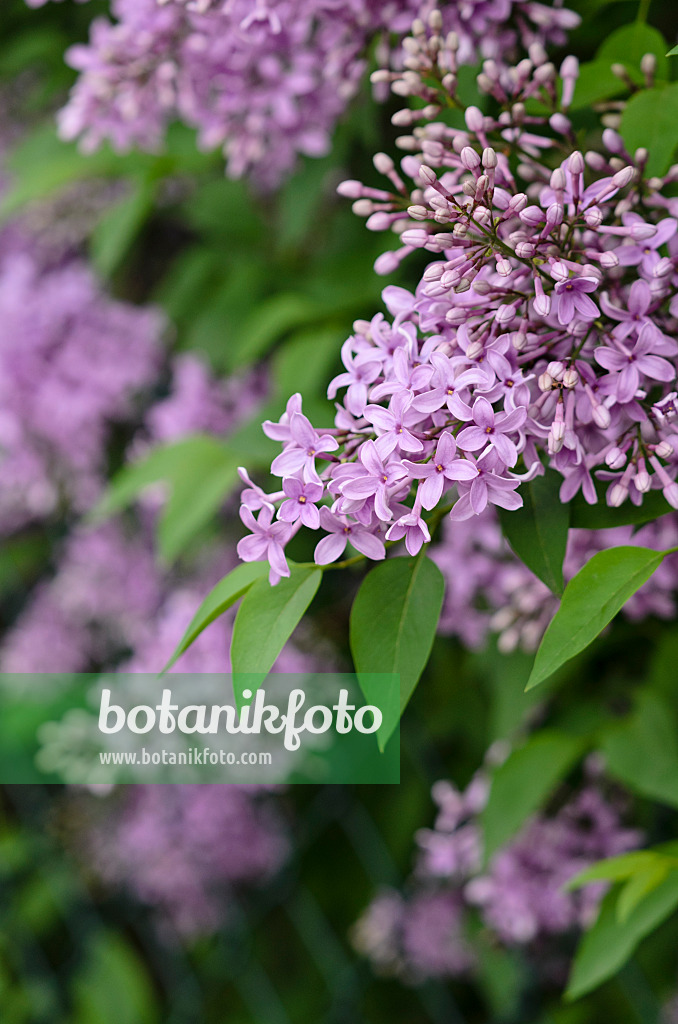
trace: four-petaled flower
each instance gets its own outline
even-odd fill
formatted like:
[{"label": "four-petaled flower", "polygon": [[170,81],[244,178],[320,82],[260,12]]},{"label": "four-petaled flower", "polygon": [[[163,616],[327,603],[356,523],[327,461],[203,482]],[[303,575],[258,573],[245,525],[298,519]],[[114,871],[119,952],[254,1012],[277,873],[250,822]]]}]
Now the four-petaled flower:
[{"label": "four-petaled flower", "polygon": [[426,463],[415,463],[405,460],[403,463],[412,478],[424,479],[419,488],[419,497],[424,509],[431,510],[438,504],[444,491],[449,484],[463,480],[469,481],[478,475],[478,469],[473,463],[466,459],[455,458],[457,446],[451,434],[446,432],[441,435],[431,460]]},{"label": "four-petaled flower", "polygon": [[457,438],[458,445],[463,451],[474,452],[484,449],[483,455],[494,449],[505,465],[511,467],[516,464],[518,456],[517,445],[505,435],[516,432],[525,423],[527,413],[525,409],[515,409],[510,412],[496,413],[489,401],[483,397],[478,397],[474,403],[472,412],[475,425],[466,427],[460,432]]}]

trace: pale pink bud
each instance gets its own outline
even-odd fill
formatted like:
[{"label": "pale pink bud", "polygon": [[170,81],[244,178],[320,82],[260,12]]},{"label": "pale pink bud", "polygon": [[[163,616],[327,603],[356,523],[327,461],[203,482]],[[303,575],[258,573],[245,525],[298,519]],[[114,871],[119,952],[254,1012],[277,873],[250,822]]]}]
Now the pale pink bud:
[{"label": "pale pink bud", "polygon": [[472,106],[467,108],[465,115],[465,120],[468,130],[475,133],[483,129],[484,121],[484,116],[478,107]]},{"label": "pale pink bud", "polygon": [[621,483],[616,483],[610,490],[607,496],[607,503],[612,507],[620,507],[628,497],[628,488]]},{"label": "pale pink bud", "polygon": [[516,245],[516,255],[521,259],[531,259],[534,255],[536,251],[536,247],[533,243],[525,242],[521,242]]},{"label": "pale pink bud", "polygon": [[627,165],[625,168],[615,173],[611,180],[611,185],[618,189],[624,188],[631,182],[635,175],[635,168]]},{"label": "pale pink bud", "polygon": [[491,169],[496,168],[498,162],[496,153],[494,149],[490,147],[486,147],[483,151],[482,158],[482,164],[485,169]]},{"label": "pale pink bud", "polygon": [[581,152],[575,151],[570,156],[568,160],[568,170],[573,174],[578,175],[584,173],[585,165]]},{"label": "pale pink bud", "polygon": [[481,160],[476,151],[471,147],[467,146],[462,149],[460,156],[463,165],[467,170],[472,171],[480,166]]},{"label": "pale pink bud", "polygon": [[603,218],[603,214],[599,207],[592,207],[585,212],[584,217],[587,226],[593,229],[597,228],[602,224]]},{"label": "pale pink bud", "polygon": [[561,380],[565,370],[564,364],[559,361],[552,361],[547,366],[547,372],[554,380],[559,381]]},{"label": "pale pink bud", "polygon": [[407,213],[412,219],[419,220],[427,220],[430,216],[430,212],[425,206],[420,205],[409,206]]},{"label": "pale pink bud", "polygon": [[538,385],[541,391],[546,392],[551,391],[553,386],[553,380],[548,373],[544,373],[539,376],[538,381]]},{"label": "pale pink bud", "polygon": [[611,416],[607,407],[601,404],[595,404],[592,409],[592,417],[595,423],[600,429],[604,430],[609,428],[611,421]]},{"label": "pale pink bud", "polygon": [[609,468],[616,470],[622,469],[626,462],[626,455],[619,447],[615,446],[606,454],[605,461]]},{"label": "pale pink bud", "polygon": [[666,500],[674,509],[678,509],[678,485],[676,482],[672,482],[663,488],[663,493]]},{"label": "pale pink bud", "polygon": [[568,368],[563,375],[562,382],[564,387],[568,389],[572,389],[576,387],[579,382],[579,373],[573,368]]},{"label": "pale pink bud", "polygon": [[656,445],[654,451],[657,456],[662,459],[668,459],[673,454],[674,450],[673,446],[667,440],[663,440],[658,444]]}]

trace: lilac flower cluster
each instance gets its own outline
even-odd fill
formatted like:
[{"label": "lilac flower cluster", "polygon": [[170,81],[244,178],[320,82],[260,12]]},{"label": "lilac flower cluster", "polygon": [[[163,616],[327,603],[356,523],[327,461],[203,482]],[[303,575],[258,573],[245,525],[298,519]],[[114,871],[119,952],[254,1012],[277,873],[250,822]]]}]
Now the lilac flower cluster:
[{"label": "lilac flower cluster", "polygon": [[[557,598],[511,551],[504,539],[496,516],[489,509],[480,516],[464,522],[444,525],[439,544],[432,550],[432,557],[445,576],[445,597],[439,628],[440,634],[457,636],[469,649],[480,649],[484,644],[489,632],[497,633],[499,648],[506,653],[518,647],[528,652],[535,650],[558,605]],[[638,545],[661,550],[678,545],[678,516],[670,514],[636,529],[628,525],[599,531],[570,529],[563,571],[567,583],[593,555],[606,548],[624,545]],[[624,614],[634,622],[649,616],[671,619],[675,616],[678,587],[678,555],[667,557],[652,578],[631,597],[624,607]]]},{"label": "lilac flower cluster", "polygon": [[147,786],[141,785],[126,788],[94,810],[93,823],[87,843],[88,862],[107,883],[125,890],[135,898],[157,910],[162,929],[169,939],[176,935],[189,939],[217,930],[228,916],[234,889],[262,884],[282,865],[288,850],[286,831],[278,810],[263,787],[204,785]]},{"label": "lilac flower cluster", "polygon": [[[564,883],[593,862],[639,847],[643,835],[622,825],[620,798],[605,794],[601,778],[592,777],[552,815],[540,814],[528,821],[516,838],[496,853],[485,870],[481,866],[481,835],[478,818],[487,800],[488,778],[481,770],[462,793],[449,782],[437,782],[432,792],[439,809],[434,828],[422,830],[417,834],[418,860],[406,896],[392,890],[378,895],[354,930],[355,946],[371,959],[376,969],[418,978],[425,976],[457,976],[473,970],[474,958],[465,935],[465,916],[471,908],[478,908],[485,927],[504,945],[533,948],[558,936],[591,925],[606,886],[590,885],[571,893],[563,890]],[[595,777],[598,768],[591,767],[588,774]]]},{"label": "lilac flower cluster", "polygon": [[[295,165],[298,154],[318,156],[328,152],[332,129],[359,87],[365,67],[364,53],[369,40],[376,35],[382,37],[382,50],[387,56],[389,33],[401,38],[422,6],[421,0],[354,0],[344,3],[331,0],[112,0],[113,21],[95,19],[88,44],[71,48],[67,59],[81,74],[59,122],[64,138],[82,137],[87,150],[108,139],[118,148],[159,146],[169,121],[177,117],[198,130],[200,145],[208,150],[224,147],[229,175],[251,174],[260,187],[275,187]],[[460,35],[460,60],[472,62],[479,52],[491,57],[534,40],[564,42],[563,30],[577,24],[577,17],[556,3],[552,7],[529,0],[483,0],[479,3],[445,5],[445,22]],[[425,0],[424,12],[434,5]]]},{"label": "lilac flower cluster", "polygon": [[112,0],[113,21],[95,19],[88,44],[73,47],[66,56],[81,75],[60,118],[61,134],[67,138],[82,136],[85,147],[92,150],[107,138],[120,150],[131,147],[154,148],[160,145],[168,123],[177,117],[198,130],[200,146],[208,150],[224,146],[230,175],[238,177],[251,171],[260,186],[273,188],[292,169],[299,154],[318,156],[328,152],[331,130],[357,89],[364,70],[363,52],[368,38],[380,29],[404,32],[417,6],[412,0],[391,0],[386,4],[357,0],[347,4],[326,0],[236,0],[228,3],[174,2],[159,4],[157,0]]},{"label": "lilac flower cluster", "polygon": [[46,268],[34,253],[31,241],[8,228],[0,239],[0,530],[5,534],[32,520],[46,518],[63,506],[83,510],[97,498],[105,465],[104,453],[111,423],[132,416],[134,394],[149,387],[159,371],[163,320],[156,310],[136,308],[105,296],[88,268],[75,261]]},{"label": "lilac flower cluster", "polygon": [[[427,267],[415,293],[388,286],[382,296],[391,316],[357,322],[341,353],[345,371],[330,383],[329,396],[346,389],[332,428],[317,430],[302,413],[299,396],[292,397],[279,424],[264,423],[264,432],[284,445],[271,470],[282,479],[282,490],[266,495],[247,491],[243,519],[256,537],[241,544],[241,558],[272,558],[273,578],[285,574],[284,546],[301,524],[340,531],[370,558],[384,557],[384,541],[404,540],[409,554],[417,554],[446,510],[455,523],[480,515],[492,504],[511,510],[522,506],[519,485],[544,472],[543,457],[562,477],[561,500],[568,503],[580,490],[590,505],[599,501],[595,479],[604,483],[608,505],[640,504],[649,490],[660,489],[669,504],[678,509],[676,342],[678,307],[678,201],[662,192],[678,175],[677,166],[664,178],[646,178],[647,152],[626,153],[620,136],[611,128],[602,134],[607,153],[573,151],[562,161],[557,150],[573,147],[573,126],[567,112],[579,74],[576,58],[566,57],[561,69],[562,88],[541,44],[532,44],[529,57],[509,70],[487,60],[477,84],[505,108],[495,119],[470,106],[462,129],[434,121],[445,100],[457,105],[458,38],[440,36],[441,17],[434,11],[428,32],[421,22],[409,38],[407,70],[389,75],[398,91],[427,101],[428,106],[394,114],[397,125],[425,121],[399,143],[411,151],[402,161],[402,173],[415,181],[411,191],[389,157],[379,153],[374,164],[388,178],[391,191],[346,181],[340,188],[373,230],[395,229],[403,245],[380,258],[376,269],[386,272],[418,248],[441,256]],[[339,556],[341,547],[324,539],[315,550],[320,564]],[[527,116],[526,102],[538,97],[553,110],[548,117]],[[447,508],[440,503],[452,491]]]}]

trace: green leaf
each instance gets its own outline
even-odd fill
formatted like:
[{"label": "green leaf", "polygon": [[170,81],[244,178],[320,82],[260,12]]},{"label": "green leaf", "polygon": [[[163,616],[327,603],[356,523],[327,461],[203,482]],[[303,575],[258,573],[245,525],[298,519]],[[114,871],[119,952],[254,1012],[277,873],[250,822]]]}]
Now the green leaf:
[{"label": "green leaf", "polygon": [[239,565],[218,583],[205,598],[196,612],[179,644],[163,670],[165,672],[174,665],[177,660],[193,643],[202,632],[246,593],[255,581],[268,574],[269,567],[267,562],[250,562]]},{"label": "green leaf", "polygon": [[570,528],[593,529],[615,528],[624,525],[640,525],[652,521],[664,515],[675,511],[667,502],[661,491],[652,491],[644,495],[642,505],[636,506],[629,501],[616,508],[607,505],[603,488],[598,490],[598,503],[590,506],[579,493],[570,504]]},{"label": "green leaf", "polygon": [[514,751],[493,773],[488,801],[481,818],[484,841],[484,855],[486,863],[499,848],[514,836],[530,816],[539,809],[551,794],[555,786],[561,781],[583,754],[586,745],[581,738],[554,731],[543,731],[530,738],[524,746]]},{"label": "green leaf", "polygon": [[110,1019],[110,1009],[114,1004],[117,1024],[137,1024],[142,1020],[147,1024],[153,1024],[160,1018],[152,982],[134,948],[113,932],[103,932],[90,941],[87,959],[82,970],[75,975],[73,983],[73,1024],[106,1024]]},{"label": "green leaf", "polygon": [[621,890],[617,903],[617,916],[619,923],[623,925],[643,899],[656,889],[666,878],[672,870],[671,864],[656,857],[652,864],[648,865],[646,869],[635,873]]},{"label": "green leaf", "polygon": [[[444,597],[444,579],[438,567],[422,553],[415,558],[399,557],[386,560],[368,573],[357,594],[350,614],[350,647],[361,686],[368,701],[377,704],[382,711],[383,720],[377,736],[382,751],[393,732],[430,656]],[[394,683],[389,693],[371,693],[374,682],[370,674],[392,673],[400,676],[399,693]]]},{"label": "green leaf", "polygon": [[557,595],[562,595],[564,587],[562,567],[567,544],[569,521],[569,507],[561,502],[559,495],[561,480],[556,472],[548,471],[544,475],[524,485],[520,490],[524,503],[522,508],[514,511],[500,510],[499,515],[503,534],[515,553],[533,573],[537,576]]},{"label": "green leaf", "polygon": [[669,916],[678,905],[678,871],[670,875],[635,907],[622,925],[618,919],[616,906],[619,892],[618,888],[613,889],[603,900],[597,921],[584,936],[577,950],[566,995],[569,1000],[577,999],[591,991],[615,974],[628,960],[641,940],[651,932]]},{"label": "green leaf", "polygon": [[322,577],[320,568],[291,566],[291,575],[272,587],[266,578],[258,580],[246,591],[235,620],[231,646],[231,663],[237,707],[241,707],[243,702],[242,690],[247,687],[254,691],[264,680],[315,596]]},{"label": "green leaf", "polygon": [[578,873],[565,884],[564,889],[571,891],[594,882],[603,881],[621,881],[629,878],[638,870],[642,870],[655,860],[656,855],[652,851],[642,850],[616,856],[599,861]]},{"label": "green leaf", "polygon": [[90,255],[95,268],[103,278],[110,277],[121,265],[154,207],[155,189],[153,184],[143,181],[137,182],[133,191],[109,208],[93,230],[90,241]]},{"label": "green leaf", "polygon": [[626,92],[626,87],[617,76],[613,74],[609,61],[600,60],[580,64],[579,75],[576,84],[574,98],[569,110],[579,110],[587,108],[598,102],[611,98]]},{"label": "green leaf", "polygon": [[158,541],[161,558],[169,564],[177,557],[193,537],[210,519],[236,482],[239,457],[226,446],[209,436],[196,435],[154,450],[143,460],[126,466],[114,477],[103,497],[90,515],[90,521],[97,522],[127,507],[150,485],[165,482],[169,488],[169,495],[158,524]]},{"label": "green leaf", "polygon": [[678,808],[678,732],[675,715],[671,707],[650,690],[639,694],[635,712],[620,724],[612,724],[603,734],[600,748],[605,758],[608,771],[627,785],[633,792]]},{"label": "green leaf", "polygon": [[638,147],[646,147],[649,154],[646,173],[651,176],[665,174],[671,164],[678,142],[678,83],[637,92],[630,98],[623,112],[619,130],[628,150],[632,155]]},{"label": "green leaf", "polygon": [[611,64],[617,62],[622,64],[635,74],[639,84],[643,84],[644,79],[640,71],[641,58],[648,52],[657,56],[657,79],[664,79],[668,78],[668,63],[666,57],[666,43],[661,33],[656,29],[644,23],[636,21],[612,32],[601,45],[596,54],[596,61],[605,60]]},{"label": "green leaf", "polygon": [[623,546],[602,551],[595,555],[567,585],[559,608],[548,627],[539,647],[527,686],[528,690],[545,680],[558,668],[588,646],[609,623],[632,595],[648,580],[662,561],[664,553],[641,547]]},{"label": "green leaf", "polygon": [[666,56],[668,57],[671,56],[678,55],[678,45],[677,45],[667,52]]},{"label": "green leaf", "polygon": [[284,292],[259,303],[244,325],[241,332],[241,343],[230,354],[229,368],[232,370],[251,365],[269,351],[290,331],[307,325],[319,319],[320,311],[318,306],[303,294]]}]

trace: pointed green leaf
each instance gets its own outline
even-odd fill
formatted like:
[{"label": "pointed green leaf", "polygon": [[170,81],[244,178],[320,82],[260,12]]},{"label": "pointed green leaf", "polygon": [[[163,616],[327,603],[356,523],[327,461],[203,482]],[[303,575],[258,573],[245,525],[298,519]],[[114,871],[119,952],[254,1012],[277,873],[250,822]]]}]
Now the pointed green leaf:
[{"label": "pointed green leaf", "polygon": [[629,501],[616,508],[607,505],[603,488],[598,488],[598,502],[594,505],[588,504],[580,493],[570,504],[571,516],[570,524],[571,528],[594,529],[614,528],[624,525],[642,525],[674,511],[664,497],[661,491],[652,491],[645,495],[641,505],[635,506]]},{"label": "pointed green leaf", "polygon": [[629,878],[637,871],[645,868],[655,860],[657,854],[648,850],[642,850],[616,856],[599,861],[577,874],[567,882],[564,888],[569,891],[576,889],[594,882],[603,881],[621,881]]},{"label": "pointed green leaf", "polygon": [[255,690],[266,677],[315,596],[322,577],[320,568],[291,566],[291,576],[271,587],[267,579],[259,579],[246,591],[235,620],[231,645],[231,663],[236,701],[239,708],[243,704],[242,691],[246,687]]},{"label": "pointed green leaf", "polygon": [[634,792],[651,799],[660,801],[678,808],[678,732],[675,715],[671,706],[649,690],[638,693],[636,711],[622,722],[611,724],[603,734],[600,747],[610,774],[622,781]]},{"label": "pointed green leaf", "polygon": [[651,932],[669,916],[678,905],[678,872],[673,872],[636,906],[622,925],[618,920],[616,907],[619,889],[615,887],[603,900],[597,921],[584,936],[577,950],[566,995],[569,1000],[577,999],[591,991],[615,974],[628,960],[641,940]]},{"label": "pointed green leaf", "polygon": [[569,521],[569,506],[560,500],[559,492],[562,479],[553,470],[522,486],[520,490],[524,503],[522,508],[514,511],[499,510],[502,532],[515,553],[533,573],[539,577],[555,594],[562,595],[564,587],[562,567],[567,544]]},{"label": "pointed green leaf", "polygon": [[[404,709],[427,663],[433,644],[444,597],[444,579],[436,565],[421,553],[417,558],[399,557],[387,560],[372,570],[363,581],[353,604],[350,617],[350,646],[358,677],[367,700],[378,705],[382,711],[383,721],[377,735],[382,750],[398,723]],[[392,683],[392,692],[375,694],[367,691],[373,687],[370,674],[393,673],[400,677],[400,690]]]},{"label": "pointed green leaf", "polygon": [[553,731],[542,731],[529,739],[525,745],[511,753],[505,762],[493,772],[489,797],[481,818],[484,841],[484,854],[486,863],[500,847],[514,836],[530,816],[539,809],[584,752],[586,743],[580,738]]},{"label": "pointed green leaf", "polygon": [[671,56],[678,55],[678,44],[668,51],[666,55],[667,57]]},{"label": "pointed green leaf", "polygon": [[623,546],[602,551],[595,555],[567,585],[559,608],[547,629],[537,653],[527,689],[534,687],[546,679],[558,668],[588,646],[610,622],[627,601],[652,575],[663,559],[664,553],[641,547]]},{"label": "pointed green leaf", "polygon": [[226,495],[236,483],[239,457],[224,444],[209,436],[197,435],[153,450],[145,459],[125,466],[112,480],[102,499],[89,516],[93,523],[102,520],[129,506],[147,487],[162,482],[168,486],[168,497],[158,523],[159,552],[164,561],[171,563],[219,508]]},{"label": "pointed green leaf", "polygon": [[620,924],[624,924],[641,901],[661,884],[672,870],[670,863],[659,858],[655,858],[654,862],[648,865],[646,869],[636,872],[621,890],[617,903],[617,918]]},{"label": "pointed green leaf", "polygon": [[664,175],[671,164],[678,142],[678,84],[671,84],[637,92],[629,100],[623,112],[619,130],[629,152],[634,153],[637,148],[645,147],[648,151],[647,175]]},{"label": "pointed green leaf", "polygon": [[215,585],[200,605],[179,644],[163,670],[165,672],[174,665],[178,659],[207,627],[243,596],[255,581],[268,574],[269,566],[267,562],[252,562],[239,565]]}]

